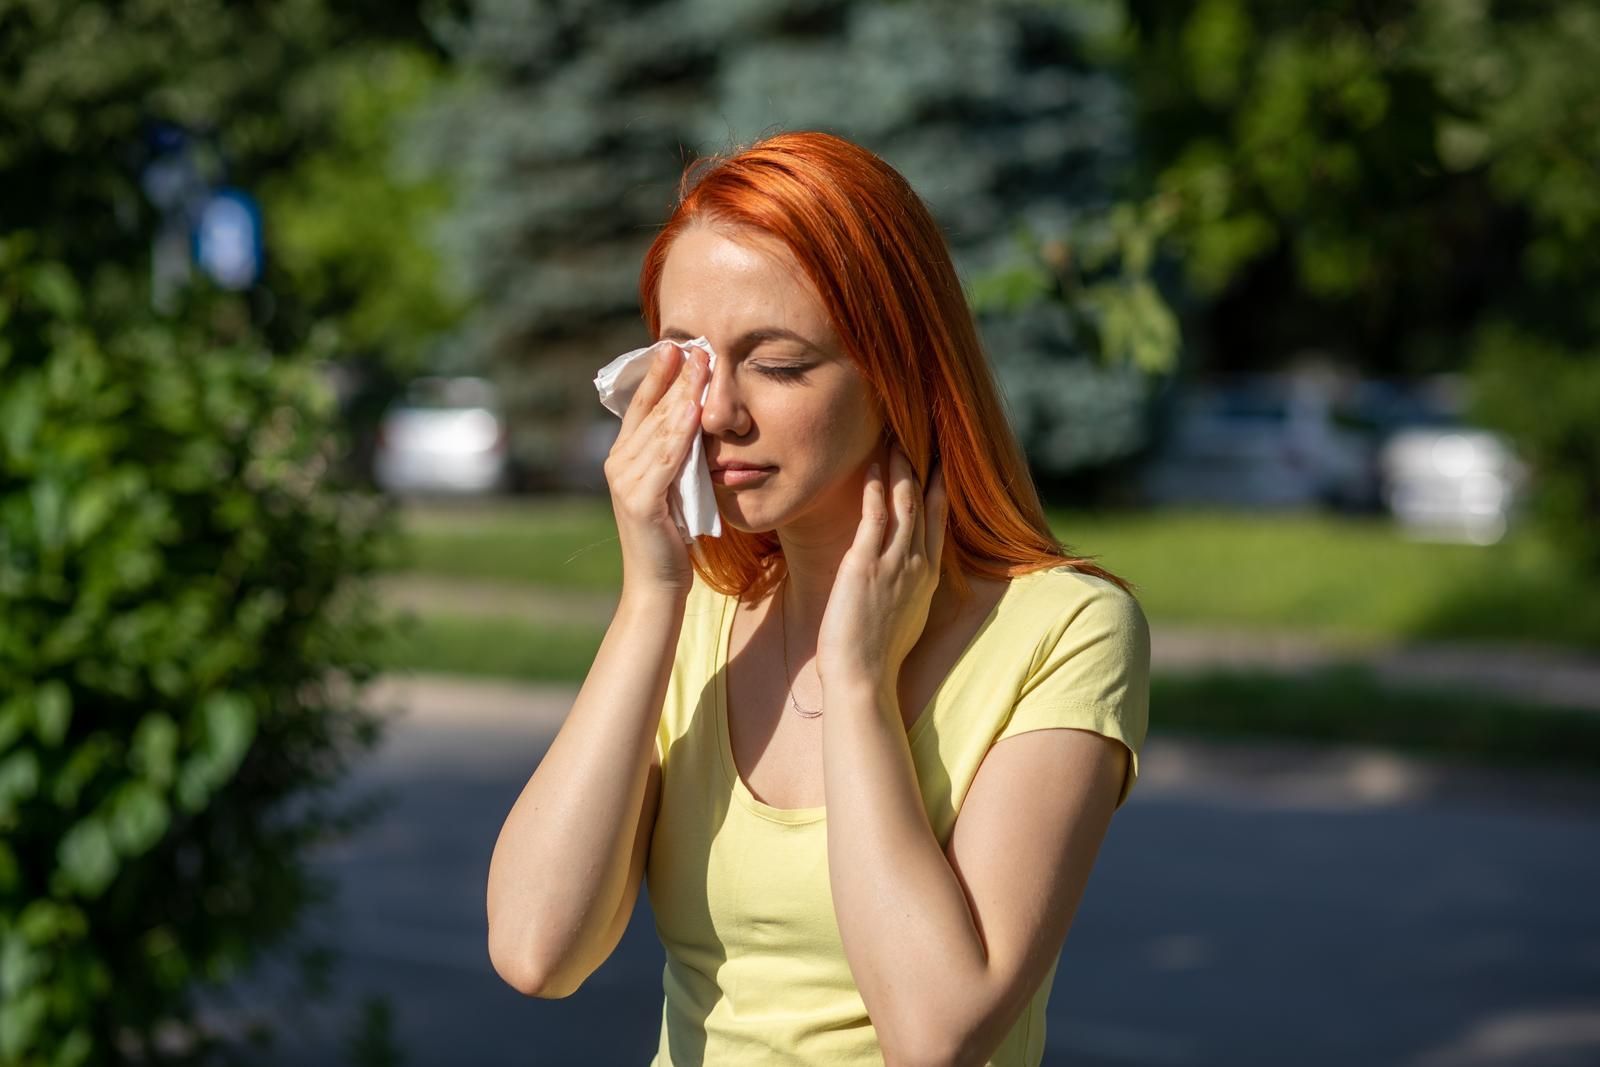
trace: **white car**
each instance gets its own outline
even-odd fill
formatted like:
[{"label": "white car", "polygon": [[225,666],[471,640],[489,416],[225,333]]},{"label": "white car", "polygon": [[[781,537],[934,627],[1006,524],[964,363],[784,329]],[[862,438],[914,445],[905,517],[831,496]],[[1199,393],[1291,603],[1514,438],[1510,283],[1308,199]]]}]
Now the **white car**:
[{"label": "white car", "polygon": [[1425,539],[1491,544],[1503,538],[1520,503],[1528,472],[1504,438],[1493,432],[1464,425],[1415,427],[1396,431],[1387,439],[1380,454],[1383,500],[1406,534]]},{"label": "white car", "polygon": [[1465,383],[1458,375],[1440,375],[1424,380],[1401,384],[1373,381],[1363,383],[1362,406],[1383,437],[1378,459],[1380,495],[1385,508],[1407,536],[1419,539],[1490,544],[1502,539],[1521,505],[1529,473],[1508,440],[1500,434],[1468,423],[1465,418]]},{"label": "white car", "polygon": [[389,408],[380,423],[373,473],[379,487],[392,494],[473,494],[499,492],[509,487],[511,477],[508,430],[493,385],[485,379],[469,377],[430,377],[414,380],[403,397]]}]

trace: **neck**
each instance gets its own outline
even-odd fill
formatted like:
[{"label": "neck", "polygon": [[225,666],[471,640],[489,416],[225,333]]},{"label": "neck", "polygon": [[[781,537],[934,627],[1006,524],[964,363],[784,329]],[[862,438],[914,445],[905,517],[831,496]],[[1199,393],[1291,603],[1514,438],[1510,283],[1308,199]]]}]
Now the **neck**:
[{"label": "neck", "polygon": [[[860,518],[858,509],[846,522],[786,526],[776,530],[785,559],[787,591],[779,587],[787,604],[786,625],[796,650],[814,645],[842,561],[854,540]],[[935,591],[924,629],[931,632],[945,625],[960,609],[949,583],[941,581]]]},{"label": "neck", "polygon": [[836,524],[828,528],[816,527],[804,529],[784,528],[778,531],[786,565],[787,589],[784,593],[787,604],[787,622],[791,635],[800,636],[807,645],[815,641],[840,565],[854,538],[854,525]]}]

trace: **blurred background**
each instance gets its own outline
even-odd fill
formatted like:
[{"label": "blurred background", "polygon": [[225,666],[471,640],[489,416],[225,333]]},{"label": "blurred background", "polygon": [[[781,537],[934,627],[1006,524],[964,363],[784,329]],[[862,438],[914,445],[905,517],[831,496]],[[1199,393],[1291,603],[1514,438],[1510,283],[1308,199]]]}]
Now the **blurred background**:
[{"label": "blurred background", "polygon": [[1063,956],[1051,1001],[1047,1064],[1600,1064],[1600,233],[1600,10],[1586,0],[1283,4],[1254,0],[752,0],[434,1],[0,0],[0,1064],[59,1067],[109,1063],[482,1064],[647,1063],[659,1028],[661,960],[645,896],[618,952],[568,1001],[524,1001],[494,978],[484,949],[483,884],[498,825],[568,709],[615,607],[621,568],[601,467],[618,426],[593,395],[594,370],[645,337],[636,271],[687,162],[779,130],[826,129],[872,148],[907,176],[943,226],[1058,536],[1136,583],[1154,629],[1155,677],[1146,773],[1107,841]]}]

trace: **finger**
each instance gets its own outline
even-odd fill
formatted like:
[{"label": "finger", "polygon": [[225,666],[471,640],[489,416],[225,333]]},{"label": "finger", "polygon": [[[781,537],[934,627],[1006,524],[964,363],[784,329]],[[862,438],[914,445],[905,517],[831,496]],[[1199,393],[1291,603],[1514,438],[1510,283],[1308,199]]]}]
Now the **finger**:
[{"label": "finger", "polygon": [[688,426],[698,422],[698,403],[705,374],[702,358],[692,354],[684,360],[675,378],[649,412],[644,416],[628,440],[620,445],[623,455],[632,457],[647,449],[659,449],[663,440],[669,439],[674,441],[688,430]]},{"label": "finger", "polygon": [[890,549],[905,557],[915,552],[920,528],[921,494],[910,459],[897,443],[891,443],[890,451],[891,488],[893,511],[889,536]]},{"label": "finger", "polygon": [[650,367],[631,399],[623,417],[621,434],[626,435],[635,429],[655,409],[662,398],[679,376],[679,369],[686,362],[679,347],[671,341],[661,341],[650,347],[656,350],[650,357]]},{"label": "finger", "polygon": [[700,425],[700,410],[697,397],[692,391],[679,391],[665,397],[636,435],[626,462],[637,484],[646,485],[650,496],[662,495],[676,478],[699,433]]},{"label": "finger", "polygon": [[888,507],[885,499],[883,479],[880,464],[875,461],[868,469],[863,485],[861,518],[850,552],[859,552],[869,559],[876,560],[881,554],[885,531],[889,521]]}]

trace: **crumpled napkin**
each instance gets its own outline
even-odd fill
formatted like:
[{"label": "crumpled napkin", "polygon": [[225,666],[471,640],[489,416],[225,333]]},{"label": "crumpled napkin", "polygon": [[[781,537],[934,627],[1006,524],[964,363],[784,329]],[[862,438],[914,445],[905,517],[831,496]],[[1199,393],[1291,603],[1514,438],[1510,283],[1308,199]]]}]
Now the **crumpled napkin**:
[{"label": "crumpled napkin", "polygon": [[[695,537],[705,535],[721,537],[722,528],[701,434],[696,433],[689,451],[668,494],[669,511],[685,543],[692,543]],[[650,362],[662,345],[675,345],[682,350],[694,345],[707,353],[710,367],[714,369],[717,356],[705,336],[686,342],[666,340],[619,355],[598,371],[594,380],[601,404],[620,418],[624,415],[633,396],[649,370]],[[698,400],[703,404],[709,388],[709,381]]]}]

